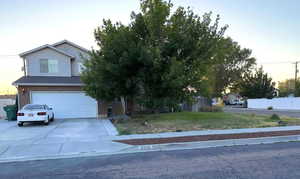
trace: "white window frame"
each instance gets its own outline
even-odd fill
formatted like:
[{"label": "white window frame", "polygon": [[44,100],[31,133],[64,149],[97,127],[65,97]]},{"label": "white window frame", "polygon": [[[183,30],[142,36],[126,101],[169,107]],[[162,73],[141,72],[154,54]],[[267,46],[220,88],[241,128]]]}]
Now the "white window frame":
[{"label": "white window frame", "polygon": [[[42,65],[43,62],[47,62],[43,65],[48,64],[48,59],[43,58],[43,59],[40,59],[39,63],[40,63],[40,73],[48,73],[49,71],[47,66],[47,69],[44,69],[42,68],[43,66]],[[45,70],[44,72],[43,70]],[[48,66],[48,65],[47,65]],[[43,69],[43,70],[42,70]]]},{"label": "white window frame", "polygon": [[83,72],[86,68],[82,62],[79,62],[78,65],[78,72],[81,73],[82,73],[82,70]]},{"label": "white window frame", "polygon": [[[40,73],[58,73],[58,60],[53,59],[49,59],[43,58],[44,59],[40,59]],[[46,62],[47,66],[47,70],[46,71],[42,71],[42,61],[45,61],[46,59],[47,64]]]},{"label": "white window frame", "polygon": [[58,60],[52,59],[48,59],[48,73],[58,73]]}]

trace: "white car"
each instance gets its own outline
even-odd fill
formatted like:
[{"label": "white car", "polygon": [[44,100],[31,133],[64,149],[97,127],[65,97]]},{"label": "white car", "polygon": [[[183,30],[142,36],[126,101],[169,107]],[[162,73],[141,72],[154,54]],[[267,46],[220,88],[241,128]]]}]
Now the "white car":
[{"label": "white car", "polygon": [[54,114],[52,110],[52,108],[50,108],[46,105],[32,104],[26,104],[22,109],[18,111],[17,116],[17,120],[18,126],[23,126],[24,122],[44,122],[45,125],[48,125],[50,121],[53,121],[54,119]]}]

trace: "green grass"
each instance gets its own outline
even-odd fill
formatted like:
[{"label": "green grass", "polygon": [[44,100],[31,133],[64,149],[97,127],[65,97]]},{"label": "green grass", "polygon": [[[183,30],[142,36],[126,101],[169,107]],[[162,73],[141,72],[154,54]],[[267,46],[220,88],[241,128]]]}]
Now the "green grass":
[{"label": "green grass", "polygon": [[157,114],[139,115],[135,116],[128,120],[116,122],[115,124],[118,130],[121,135],[130,134],[160,133],[163,132],[186,131],[195,130],[220,129],[252,128],[266,127],[279,126],[278,121],[282,120],[284,125],[300,125],[300,119],[290,118],[286,117],[282,117],[279,119],[269,118],[271,117],[266,115],[244,114],[237,114],[218,112],[180,112],[176,113],[169,113]]}]

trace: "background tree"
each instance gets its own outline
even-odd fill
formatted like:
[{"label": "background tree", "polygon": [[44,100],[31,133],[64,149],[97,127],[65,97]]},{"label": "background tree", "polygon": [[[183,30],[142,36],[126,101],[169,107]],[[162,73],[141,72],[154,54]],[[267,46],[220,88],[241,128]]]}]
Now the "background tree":
[{"label": "background tree", "polygon": [[276,90],[275,86],[275,82],[272,82],[272,78],[268,76],[268,74],[264,72],[262,67],[258,69],[253,73],[248,73],[243,76],[235,85],[233,89],[234,90],[238,92],[239,92],[239,94],[248,98],[271,98],[275,97],[277,93]]},{"label": "background tree", "polygon": [[279,82],[278,84],[279,94],[280,97],[286,97],[290,95],[295,93],[295,80],[293,79],[287,79],[287,80]]}]

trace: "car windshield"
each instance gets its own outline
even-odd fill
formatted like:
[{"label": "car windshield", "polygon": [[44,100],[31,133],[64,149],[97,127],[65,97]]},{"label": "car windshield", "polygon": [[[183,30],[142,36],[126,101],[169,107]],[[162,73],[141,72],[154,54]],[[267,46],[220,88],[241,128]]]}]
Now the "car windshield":
[{"label": "car windshield", "polygon": [[44,109],[44,105],[28,105],[24,106],[24,109],[27,110],[33,110],[40,109]]}]

